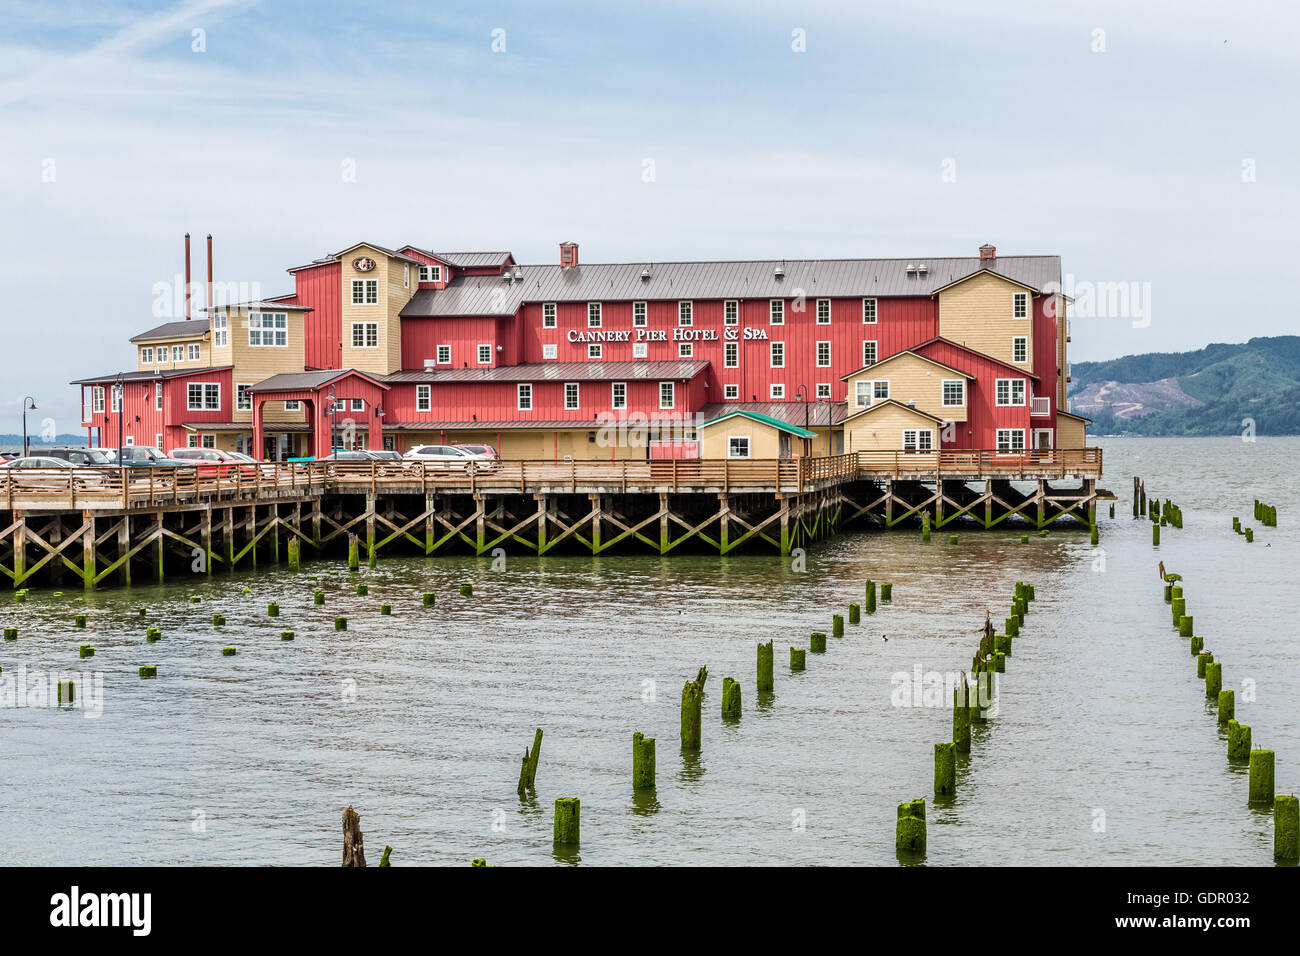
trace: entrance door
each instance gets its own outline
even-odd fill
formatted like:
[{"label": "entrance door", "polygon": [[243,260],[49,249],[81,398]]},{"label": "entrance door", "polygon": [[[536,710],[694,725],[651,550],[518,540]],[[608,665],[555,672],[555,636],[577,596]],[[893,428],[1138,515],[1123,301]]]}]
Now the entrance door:
[{"label": "entrance door", "polygon": [[275,436],[264,436],[263,459],[267,461],[275,461],[279,459],[278,452],[278,438]]},{"label": "entrance door", "polygon": [[788,433],[782,432],[779,437],[779,458],[787,458],[791,457],[792,451],[792,441],[791,437]]},{"label": "entrance door", "polygon": [[1054,434],[1052,429],[1035,429],[1035,446],[1037,450],[1051,450],[1054,446],[1053,442]]}]

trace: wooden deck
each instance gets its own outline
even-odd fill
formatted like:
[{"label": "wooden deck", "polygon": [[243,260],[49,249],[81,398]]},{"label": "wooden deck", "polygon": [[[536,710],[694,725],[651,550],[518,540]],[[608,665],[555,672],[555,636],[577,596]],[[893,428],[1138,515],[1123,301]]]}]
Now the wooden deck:
[{"label": "wooden deck", "polygon": [[499,493],[538,494],[744,494],[801,495],[864,480],[937,482],[941,481],[1097,479],[1103,470],[1101,448],[1004,453],[991,450],[945,451],[926,454],[903,452],[857,452],[831,457],[754,460],[709,459],[541,461],[501,461],[468,471],[439,470],[422,461],[264,463],[224,472],[213,466],[127,470],[104,466],[66,469],[0,469],[0,506],[9,511],[123,511],[209,502],[300,500],[328,494],[412,494],[431,495]]}]

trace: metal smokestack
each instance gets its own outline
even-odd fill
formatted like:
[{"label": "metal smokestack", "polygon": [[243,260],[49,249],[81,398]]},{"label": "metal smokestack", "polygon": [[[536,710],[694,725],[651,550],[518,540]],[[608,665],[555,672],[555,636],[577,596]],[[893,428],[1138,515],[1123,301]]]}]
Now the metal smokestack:
[{"label": "metal smokestack", "polygon": [[185,250],[185,296],[184,300],[185,320],[190,320],[191,316],[191,272],[190,235],[187,231],[184,238]]},{"label": "metal smokestack", "polygon": [[210,310],[213,306],[213,257],[212,234],[207,234],[207,282],[205,306]]}]

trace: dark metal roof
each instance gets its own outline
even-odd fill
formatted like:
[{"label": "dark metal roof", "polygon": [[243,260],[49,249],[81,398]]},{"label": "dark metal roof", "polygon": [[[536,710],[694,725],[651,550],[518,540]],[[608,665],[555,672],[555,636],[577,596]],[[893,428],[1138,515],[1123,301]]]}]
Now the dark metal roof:
[{"label": "dark metal roof", "polygon": [[[513,315],[521,302],[661,300],[740,298],[792,298],[802,293],[809,298],[857,296],[926,296],[963,278],[985,270],[1041,291],[1061,279],[1059,255],[979,259],[975,257],[948,258],[799,260],[585,264],[565,269],[558,265],[521,265],[522,281],[507,281],[501,276],[466,276],[453,279],[444,290],[420,290],[402,310],[402,317],[481,315]],[[908,274],[908,266],[926,265],[926,274]],[[784,277],[775,277],[779,266]],[[649,279],[640,278],[648,270]]]},{"label": "dark metal roof", "polygon": [[383,379],[389,384],[408,383],[431,384],[489,382],[583,381],[662,380],[691,378],[709,368],[708,360],[667,360],[663,361],[636,360],[632,361],[586,361],[529,363],[491,368],[437,368],[425,370],[404,370],[392,373]]},{"label": "dark metal roof", "polygon": [[837,424],[844,419],[846,412],[846,402],[811,401],[806,403],[802,401],[782,401],[778,402],[735,402],[711,403],[701,407],[698,414],[704,421],[713,420],[735,412],[753,413],[802,428],[805,421],[805,405],[807,409],[808,427],[825,427],[829,424]]},{"label": "dark metal roof", "polygon": [[284,391],[314,389],[350,375],[357,375],[383,388],[388,387],[382,378],[352,369],[329,369],[276,374],[251,386],[250,391]]},{"label": "dark metal roof", "polygon": [[129,371],[118,373],[110,373],[102,376],[90,377],[70,382],[70,384],[114,384],[120,374],[124,382],[134,382],[152,380],[160,381],[166,379],[191,375],[204,374],[232,369],[231,365],[214,367],[213,366],[176,369],[170,369],[163,371],[153,370]]},{"label": "dark metal roof", "polygon": [[929,419],[936,423],[942,424],[945,420],[912,405],[908,405],[893,399],[883,399],[872,402],[873,404],[846,417],[850,419],[870,414],[885,406],[894,406]]},{"label": "dark metal roof", "polygon": [[392,249],[367,241],[362,241],[353,244],[338,252],[333,254],[333,258],[338,259],[345,254],[363,245],[374,249],[394,258],[416,264],[422,264],[418,260]]},{"label": "dark metal roof", "polygon": [[384,422],[383,431],[483,430],[490,431],[586,428],[587,429],[599,429],[607,425],[607,421],[596,419],[574,419],[570,420],[501,420],[479,421],[446,421]]},{"label": "dark metal roof", "polygon": [[495,251],[477,252],[473,251],[451,252],[435,252],[408,244],[402,248],[408,248],[457,268],[500,267],[508,261],[512,261],[514,256],[508,251]]},{"label": "dark metal roof", "polygon": [[[236,309],[279,311],[299,311],[304,312],[313,311],[312,307],[286,303],[275,299],[263,299],[253,301],[234,303],[228,303],[216,306],[206,307],[201,311],[208,312],[223,312]],[[297,293],[288,293],[279,298],[291,298]]]},{"label": "dark metal roof", "polygon": [[169,322],[133,336],[129,341],[133,342],[172,338],[201,336],[209,331],[209,320],[206,316],[189,320],[182,320]]}]

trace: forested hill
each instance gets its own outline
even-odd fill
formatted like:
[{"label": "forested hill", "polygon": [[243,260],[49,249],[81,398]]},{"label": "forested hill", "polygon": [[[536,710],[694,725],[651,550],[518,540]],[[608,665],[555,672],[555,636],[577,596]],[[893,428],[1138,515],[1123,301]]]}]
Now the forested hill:
[{"label": "forested hill", "polygon": [[1106,361],[1073,363],[1070,395],[1073,412],[1094,419],[1091,434],[1194,435],[1225,435],[1242,433],[1244,419],[1252,419],[1257,435],[1300,434],[1300,336],[1259,337],[1242,344],[1213,344],[1194,352],[1137,354]]}]

